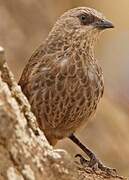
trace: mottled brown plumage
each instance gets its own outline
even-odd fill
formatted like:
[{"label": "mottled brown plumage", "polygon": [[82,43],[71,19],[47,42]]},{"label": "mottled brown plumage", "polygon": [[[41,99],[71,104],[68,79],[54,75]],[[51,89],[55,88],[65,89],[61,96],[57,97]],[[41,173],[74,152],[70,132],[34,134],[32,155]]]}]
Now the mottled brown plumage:
[{"label": "mottled brown plumage", "polygon": [[63,14],[57,21],[43,44],[33,54],[25,68],[19,83],[21,86],[30,103],[39,123],[40,127],[44,132],[49,142],[53,145],[61,138],[68,137],[72,134],[82,125],[86,123],[95,112],[99,101],[103,94],[104,85],[103,84],[103,76],[101,68],[98,61],[94,57],[94,46],[100,34],[103,29],[113,27],[113,25],[108,21],[98,12],[96,10],[84,7],[78,7],[70,10]]}]

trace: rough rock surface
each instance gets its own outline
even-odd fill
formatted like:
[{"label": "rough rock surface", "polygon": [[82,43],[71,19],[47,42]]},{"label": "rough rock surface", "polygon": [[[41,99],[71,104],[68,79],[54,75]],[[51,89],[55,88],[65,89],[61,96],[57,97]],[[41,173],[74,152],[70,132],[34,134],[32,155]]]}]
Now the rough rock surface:
[{"label": "rough rock surface", "polygon": [[110,177],[105,175],[101,173],[93,173],[90,169],[81,167],[73,162],[71,158],[68,153],[63,150],[54,150],[48,143],[42,131],[41,132],[36,123],[36,119],[32,112],[31,113],[31,108],[26,98],[21,91],[21,88],[17,84],[11,72],[8,67],[7,63],[5,62],[4,51],[1,47],[0,50],[0,124],[1,122],[0,129],[0,180],[54,180],[82,180],[89,179],[87,180],[98,179],[123,179],[119,177]]}]

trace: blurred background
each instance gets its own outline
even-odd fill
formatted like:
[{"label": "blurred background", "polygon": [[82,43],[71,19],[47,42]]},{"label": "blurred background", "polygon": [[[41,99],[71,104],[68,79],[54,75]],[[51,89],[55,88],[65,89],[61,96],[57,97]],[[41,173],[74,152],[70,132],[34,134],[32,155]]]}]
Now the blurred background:
[{"label": "blurred background", "polygon": [[[80,130],[77,134],[81,141],[89,146],[106,165],[117,168],[120,174],[127,176],[129,176],[129,0],[110,0],[106,1],[100,0],[38,0],[0,0],[0,45],[6,49],[6,56],[9,65],[17,80],[18,81],[25,65],[32,53],[44,40],[58,16],[62,14],[67,9],[79,6],[87,6],[92,7],[100,11],[114,23],[116,29],[109,30],[104,33],[97,45],[96,55],[99,60],[104,72],[105,80],[105,90],[104,97],[99,105],[98,110],[92,121],[88,124],[87,128]],[[73,157],[77,153],[83,153],[67,138],[57,144],[57,148],[63,148],[68,150]]]}]

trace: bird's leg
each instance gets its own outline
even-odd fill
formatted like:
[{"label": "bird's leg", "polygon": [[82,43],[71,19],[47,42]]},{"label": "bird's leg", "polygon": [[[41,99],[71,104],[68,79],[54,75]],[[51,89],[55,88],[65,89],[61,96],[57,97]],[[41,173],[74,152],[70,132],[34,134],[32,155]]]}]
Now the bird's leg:
[{"label": "bird's leg", "polygon": [[112,169],[103,165],[91,150],[89,149],[80,142],[78,138],[75,138],[77,137],[73,134],[72,133],[69,137],[72,141],[82,149],[87,155],[90,159],[90,161],[86,160],[82,155],[78,154],[74,157],[80,157],[80,161],[82,165],[86,163],[90,167],[94,170],[96,169],[96,166],[101,170],[106,172],[108,174],[113,175],[115,174],[116,176],[116,170],[114,169]]}]

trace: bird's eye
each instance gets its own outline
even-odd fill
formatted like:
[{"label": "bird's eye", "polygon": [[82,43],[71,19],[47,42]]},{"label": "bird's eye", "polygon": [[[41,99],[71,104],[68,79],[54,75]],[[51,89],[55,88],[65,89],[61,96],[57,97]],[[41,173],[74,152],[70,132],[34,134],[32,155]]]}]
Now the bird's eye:
[{"label": "bird's eye", "polygon": [[87,24],[87,19],[86,15],[82,15],[84,14],[80,15],[80,17],[79,17],[82,24],[85,25]]},{"label": "bird's eye", "polygon": [[79,17],[80,20],[82,25],[88,25],[94,22],[94,17],[91,15],[85,14],[81,14]]},{"label": "bird's eye", "polygon": [[81,15],[81,17],[80,17],[82,21],[86,21],[86,16],[85,15]]}]

